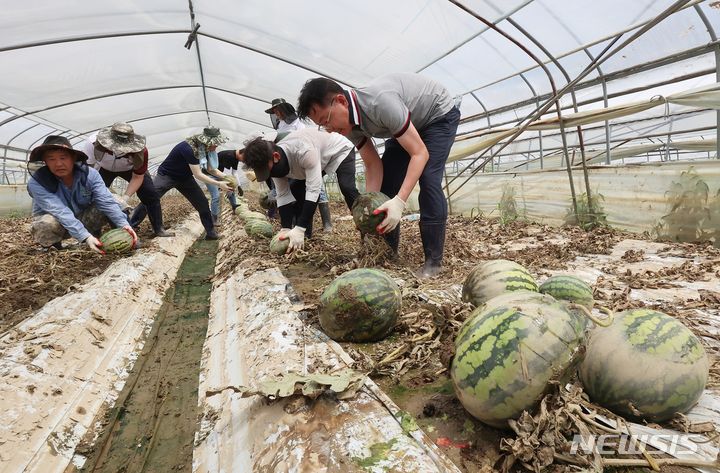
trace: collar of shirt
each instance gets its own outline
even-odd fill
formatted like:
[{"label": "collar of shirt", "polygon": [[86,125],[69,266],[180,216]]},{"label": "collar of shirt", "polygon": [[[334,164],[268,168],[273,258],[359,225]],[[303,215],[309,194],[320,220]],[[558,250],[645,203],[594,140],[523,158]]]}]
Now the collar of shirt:
[{"label": "collar of shirt", "polygon": [[351,89],[343,92],[345,96],[348,103],[348,108],[349,118],[352,125],[360,127],[362,126],[362,120],[355,90]]}]

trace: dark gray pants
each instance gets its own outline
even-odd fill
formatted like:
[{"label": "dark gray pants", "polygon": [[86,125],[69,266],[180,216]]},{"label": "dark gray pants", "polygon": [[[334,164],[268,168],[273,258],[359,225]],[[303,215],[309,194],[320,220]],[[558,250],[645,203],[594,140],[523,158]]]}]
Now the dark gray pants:
[{"label": "dark gray pants", "polygon": [[[157,234],[164,230],[160,197],[149,174],[145,173],[143,178],[143,182],[136,193],[141,203],[145,206],[153,231]],[[117,176],[128,182],[132,179],[133,171],[115,172],[100,168],[99,172],[107,188],[109,188]]]},{"label": "dark gray pants", "polygon": [[[153,180],[155,188],[160,198],[170,190],[174,188],[189,201],[198,213],[201,221],[206,231],[212,231],[214,227],[208,200],[200,187],[193,177],[183,180],[177,180],[169,176],[158,174]],[[146,205],[141,203],[135,209],[130,219],[130,223],[133,227],[137,227],[144,219],[148,212]]]}]

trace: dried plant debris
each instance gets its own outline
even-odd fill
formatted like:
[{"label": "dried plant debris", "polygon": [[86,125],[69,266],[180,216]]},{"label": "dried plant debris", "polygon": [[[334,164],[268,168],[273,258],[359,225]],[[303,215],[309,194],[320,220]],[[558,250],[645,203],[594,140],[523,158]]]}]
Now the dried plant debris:
[{"label": "dried plant debris", "polygon": [[[85,245],[78,244],[72,245],[73,239],[63,241],[64,248],[60,250],[52,249],[46,251],[34,243],[30,235],[31,218],[22,218],[4,219],[5,225],[0,225],[0,334],[30,315],[49,301],[74,290],[87,279],[98,275],[114,262],[125,256],[108,254],[102,257],[87,250]],[[182,222],[193,209],[182,196],[169,196],[162,199],[164,221],[169,228]],[[152,246],[151,232],[147,219],[140,227],[138,236],[142,244],[146,247]]]},{"label": "dried plant debris", "polygon": [[259,395],[272,400],[293,396],[297,394],[314,399],[327,392],[333,392],[339,400],[352,398],[363,385],[367,375],[348,369],[344,369],[331,374],[314,373],[305,375],[297,373],[286,373],[275,379],[270,379],[260,382],[257,388],[237,386],[231,386],[206,391],[207,398],[225,390],[230,389],[244,397]]}]

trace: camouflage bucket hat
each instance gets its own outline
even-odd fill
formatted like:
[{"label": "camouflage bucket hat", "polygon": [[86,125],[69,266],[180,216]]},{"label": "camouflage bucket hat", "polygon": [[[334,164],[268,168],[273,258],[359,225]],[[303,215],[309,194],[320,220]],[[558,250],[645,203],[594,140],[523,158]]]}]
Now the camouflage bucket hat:
[{"label": "camouflage bucket hat", "polygon": [[218,128],[214,127],[205,127],[202,134],[195,135],[195,139],[199,142],[206,146],[217,146],[222,144],[226,142],[229,138],[222,134]]},{"label": "camouflage bucket hat", "polygon": [[136,153],[141,151],[145,148],[146,138],[141,135],[135,134],[132,126],[126,123],[118,122],[109,127],[103,129],[98,132],[97,138],[97,142],[101,144],[104,148],[111,150],[115,156],[120,156],[131,153]]}]

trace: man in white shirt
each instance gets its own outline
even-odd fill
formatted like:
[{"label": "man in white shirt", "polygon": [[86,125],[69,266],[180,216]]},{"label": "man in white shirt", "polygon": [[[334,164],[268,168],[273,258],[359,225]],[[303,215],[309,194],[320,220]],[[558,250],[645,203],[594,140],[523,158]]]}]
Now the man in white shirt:
[{"label": "man in white shirt", "polygon": [[245,164],[253,170],[258,181],[272,177],[277,193],[277,204],[281,219],[282,229],[280,239],[290,239],[289,252],[303,247],[305,236],[310,237],[312,232],[312,218],[317,206],[323,182],[323,174],[335,172],[338,178],[338,183],[349,209],[359,194],[355,184],[355,153],[352,143],[340,135],[308,128],[290,133],[277,144],[260,138],[247,143],[243,154]]},{"label": "man in white shirt", "polygon": [[[277,98],[272,100],[270,108],[264,111],[269,114],[273,128],[277,130],[277,136],[274,141],[277,143],[283,139],[288,133],[306,128],[306,125],[298,116],[293,105],[287,102],[282,98]],[[324,231],[330,231],[332,228],[332,224],[329,206],[329,200],[323,183],[318,203]],[[271,189],[271,194],[274,198],[275,191],[268,181],[268,185]]]}]

